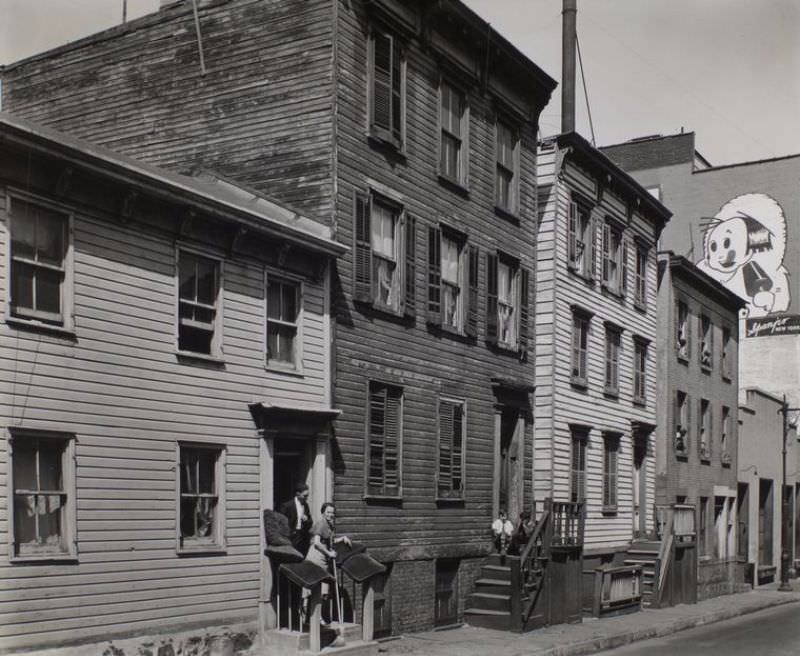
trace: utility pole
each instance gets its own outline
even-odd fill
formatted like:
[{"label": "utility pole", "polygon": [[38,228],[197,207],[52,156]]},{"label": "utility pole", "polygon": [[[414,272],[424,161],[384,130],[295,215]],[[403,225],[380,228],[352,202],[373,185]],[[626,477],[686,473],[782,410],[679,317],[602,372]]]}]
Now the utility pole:
[{"label": "utility pole", "polygon": [[787,445],[789,426],[788,413],[800,411],[800,408],[790,408],[784,395],[781,410],[783,422],[782,463],[781,509],[781,566],[779,591],[789,592],[793,591],[788,581],[789,565],[789,501],[786,493],[787,475]]}]

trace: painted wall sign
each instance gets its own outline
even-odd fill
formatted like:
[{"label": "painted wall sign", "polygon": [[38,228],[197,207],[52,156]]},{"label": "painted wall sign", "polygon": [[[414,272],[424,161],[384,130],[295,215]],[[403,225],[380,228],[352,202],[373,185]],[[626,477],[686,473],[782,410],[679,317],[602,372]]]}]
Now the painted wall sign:
[{"label": "painted wall sign", "polygon": [[774,198],[762,193],[748,193],[734,198],[725,203],[716,215],[705,220],[703,226],[703,258],[696,263],[699,268],[747,301],[747,337],[800,333],[800,316],[787,314],[791,304],[791,295],[788,272],[784,265],[787,233],[786,219],[782,207]]}]

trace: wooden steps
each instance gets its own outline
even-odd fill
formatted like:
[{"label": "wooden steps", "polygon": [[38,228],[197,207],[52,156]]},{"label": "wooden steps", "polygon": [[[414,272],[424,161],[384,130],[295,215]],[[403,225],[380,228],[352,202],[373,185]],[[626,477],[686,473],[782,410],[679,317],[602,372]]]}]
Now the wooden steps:
[{"label": "wooden steps", "polygon": [[624,562],[625,565],[638,566],[642,567],[642,607],[651,607],[653,603],[653,598],[657,587],[656,574],[661,544],[660,542],[648,540],[633,541],[627,552],[627,556]]}]

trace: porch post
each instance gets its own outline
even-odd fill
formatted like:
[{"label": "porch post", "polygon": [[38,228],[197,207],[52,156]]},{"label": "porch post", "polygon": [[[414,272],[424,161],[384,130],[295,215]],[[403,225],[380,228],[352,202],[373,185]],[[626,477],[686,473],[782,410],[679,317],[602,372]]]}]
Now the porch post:
[{"label": "porch post", "polygon": [[362,637],[364,641],[372,641],[374,633],[374,589],[372,583],[372,578],[365,580],[363,587],[363,599],[362,622]]},{"label": "porch post", "polygon": [[274,436],[264,431],[259,442],[259,471],[260,485],[259,540],[260,584],[258,617],[260,643],[264,644],[266,631],[277,627],[277,616],[271,597],[273,585],[272,571],[269,560],[263,553],[265,546],[265,537],[262,516],[263,509],[270,509],[274,508],[273,487],[274,442]]}]

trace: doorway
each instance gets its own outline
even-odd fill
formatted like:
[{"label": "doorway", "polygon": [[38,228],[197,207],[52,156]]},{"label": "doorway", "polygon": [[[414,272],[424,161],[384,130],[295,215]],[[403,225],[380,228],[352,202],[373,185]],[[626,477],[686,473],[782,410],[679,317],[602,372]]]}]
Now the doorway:
[{"label": "doorway", "polygon": [[648,443],[647,436],[634,434],[633,445],[633,532],[634,538],[642,538],[646,536],[647,528],[647,483],[646,474]]},{"label": "doorway", "polygon": [[501,509],[505,509],[510,520],[515,523],[523,508],[523,471],[524,449],[524,429],[525,423],[524,416],[517,407],[503,407],[496,418],[496,427],[499,433],[498,438],[498,453],[496,479],[496,490],[497,506],[495,514]]},{"label": "doorway", "polygon": [[[311,456],[308,439],[281,436],[275,438],[274,449],[273,482],[273,490],[274,510],[279,509],[284,502],[293,499],[296,485],[304,483],[310,485]],[[312,508],[312,512],[321,505],[324,499],[309,498],[309,504]]]},{"label": "doorway", "polygon": [[768,479],[759,479],[759,566],[769,566],[773,565],[773,487],[772,480]]},{"label": "doorway", "polygon": [[744,563],[748,562],[749,547],[749,485],[746,483],[739,483],[737,491],[737,514],[736,514],[738,526],[737,537],[737,561]]}]

